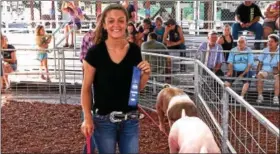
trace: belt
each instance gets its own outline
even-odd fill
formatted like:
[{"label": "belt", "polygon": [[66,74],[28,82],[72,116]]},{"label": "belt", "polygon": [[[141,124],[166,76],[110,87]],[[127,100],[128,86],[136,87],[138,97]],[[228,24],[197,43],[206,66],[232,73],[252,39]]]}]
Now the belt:
[{"label": "belt", "polygon": [[132,120],[137,120],[143,117],[143,115],[142,115],[137,111],[133,111],[126,113],[124,113],[120,111],[114,111],[106,115],[101,115],[97,114],[97,110],[96,109],[95,116],[102,119],[109,119],[112,123],[123,122],[121,121]]}]

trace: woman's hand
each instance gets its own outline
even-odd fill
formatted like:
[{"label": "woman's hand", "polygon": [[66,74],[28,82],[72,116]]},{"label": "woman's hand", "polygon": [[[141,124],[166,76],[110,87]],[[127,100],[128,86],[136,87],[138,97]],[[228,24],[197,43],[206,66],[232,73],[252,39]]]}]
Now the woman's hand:
[{"label": "woman's hand", "polygon": [[142,71],[141,74],[150,74],[150,70],[151,72],[150,68],[150,64],[146,61],[143,61],[139,63],[137,67]]},{"label": "woman's hand", "polygon": [[91,136],[92,136],[94,129],[94,127],[93,120],[89,119],[91,120],[87,120],[85,119],[82,124],[81,126],[81,130],[82,132],[86,137]]}]

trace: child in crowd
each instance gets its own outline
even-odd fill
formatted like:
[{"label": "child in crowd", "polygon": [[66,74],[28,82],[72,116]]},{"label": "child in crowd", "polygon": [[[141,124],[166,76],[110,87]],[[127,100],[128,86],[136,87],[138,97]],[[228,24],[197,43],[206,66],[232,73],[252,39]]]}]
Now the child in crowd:
[{"label": "child in crowd", "polygon": [[[47,60],[48,56],[47,52],[48,46],[51,40],[51,35],[49,35],[45,34],[45,30],[43,26],[41,25],[39,25],[36,29],[36,44],[39,50],[38,57],[38,61],[39,59],[40,63],[41,79],[46,80],[48,81],[46,82],[50,82],[50,78],[48,73],[49,73],[48,69],[48,65]],[[45,69],[47,77],[46,79],[44,75],[42,72],[43,70],[41,69]]]}]

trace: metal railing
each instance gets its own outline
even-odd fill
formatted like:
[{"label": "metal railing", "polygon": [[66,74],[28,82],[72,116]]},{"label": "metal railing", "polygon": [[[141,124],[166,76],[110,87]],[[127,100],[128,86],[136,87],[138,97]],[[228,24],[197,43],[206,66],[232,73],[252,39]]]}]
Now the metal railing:
[{"label": "metal railing", "polygon": [[[271,122],[247,102],[243,99],[230,88],[224,87],[224,83],[210,70],[197,59],[195,62],[195,101],[200,111],[200,114],[211,128],[214,134],[216,139],[222,148],[222,152],[253,153],[279,153],[278,141],[279,139],[279,129],[276,128],[277,121]],[[270,114],[269,118],[272,118]]]}]

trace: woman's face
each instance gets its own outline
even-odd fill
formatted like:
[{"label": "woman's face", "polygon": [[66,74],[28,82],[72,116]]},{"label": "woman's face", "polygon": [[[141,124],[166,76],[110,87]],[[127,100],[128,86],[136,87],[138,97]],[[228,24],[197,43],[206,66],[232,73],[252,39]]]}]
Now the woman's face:
[{"label": "woman's face", "polygon": [[131,25],[127,27],[127,28],[129,34],[133,32],[133,25],[132,27]]},{"label": "woman's face", "polygon": [[157,27],[161,27],[162,26],[162,22],[158,20],[156,20],[156,23],[155,23]]},{"label": "woman's face", "polygon": [[276,49],[278,45],[278,41],[277,43],[274,39],[269,38],[267,43],[268,47],[270,50],[275,49]]},{"label": "woman's face", "polygon": [[124,12],[120,10],[111,10],[106,13],[105,21],[104,25],[103,25],[105,29],[106,29],[108,34],[108,38],[110,38],[110,37],[114,39],[124,38],[125,34],[126,34],[127,22],[126,16]]},{"label": "woman's face", "polygon": [[5,48],[7,47],[7,43],[8,41],[6,36],[3,36],[1,40],[1,45],[4,49]]},{"label": "woman's face", "polygon": [[246,41],[243,39],[239,39],[237,42],[237,44],[240,50],[241,48],[243,50],[246,46]]},{"label": "woman's face", "polygon": [[231,31],[229,27],[224,28],[224,32],[223,30],[224,35],[228,36],[229,34],[230,36]]},{"label": "woman's face", "polygon": [[40,28],[39,34],[41,35],[45,35],[45,31],[44,28]]}]

